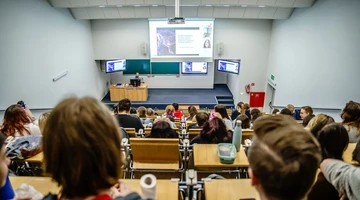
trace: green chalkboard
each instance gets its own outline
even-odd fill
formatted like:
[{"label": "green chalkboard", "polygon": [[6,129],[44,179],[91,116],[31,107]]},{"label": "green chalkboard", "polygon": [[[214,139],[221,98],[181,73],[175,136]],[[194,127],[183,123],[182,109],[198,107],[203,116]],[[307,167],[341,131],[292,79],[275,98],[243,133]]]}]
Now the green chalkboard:
[{"label": "green chalkboard", "polygon": [[126,70],[122,73],[125,74],[136,74],[134,73],[139,72],[139,74],[150,74],[150,60],[128,60],[127,58],[126,63]]},{"label": "green chalkboard", "polygon": [[179,74],[180,72],[179,62],[152,62],[151,64],[152,74]]}]

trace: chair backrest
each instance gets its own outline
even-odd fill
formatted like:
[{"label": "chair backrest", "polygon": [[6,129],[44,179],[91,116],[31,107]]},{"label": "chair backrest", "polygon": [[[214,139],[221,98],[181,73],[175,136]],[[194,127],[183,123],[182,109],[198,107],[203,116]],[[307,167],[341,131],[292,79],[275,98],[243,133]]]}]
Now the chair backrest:
[{"label": "chair backrest", "polygon": [[125,130],[128,134],[130,138],[135,137],[136,137],[136,132],[135,128],[124,128]]},{"label": "chair backrest", "polygon": [[174,118],[174,122],[179,122],[180,124],[180,118]]},{"label": "chair backrest", "polygon": [[198,122],[186,121],[186,130],[188,130],[188,127],[191,125],[196,125],[197,123]]},{"label": "chair backrest", "polygon": [[244,142],[246,139],[250,139],[252,136],[253,138],[254,132],[252,129],[242,129],[242,139],[241,144],[244,144]]},{"label": "chair backrest", "polygon": [[200,134],[200,133],[202,129],[189,129],[188,133],[189,131],[189,139],[190,141],[195,137]]},{"label": "chair backrest", "polygon": [[174,123],[179,130],[180,128],[180,122],[176,122],[176,120]]},{"label": "chair backrest", "polygon": [[151,131],[151,128],[145,128],[144,132],[146,137],[148,135],[149,135]]},{"label": "chair backrest", "polygon": [[130,138],[130,144],[134,162],[143,163],[179,163],[179,139],[169,139],[147,138]]}]

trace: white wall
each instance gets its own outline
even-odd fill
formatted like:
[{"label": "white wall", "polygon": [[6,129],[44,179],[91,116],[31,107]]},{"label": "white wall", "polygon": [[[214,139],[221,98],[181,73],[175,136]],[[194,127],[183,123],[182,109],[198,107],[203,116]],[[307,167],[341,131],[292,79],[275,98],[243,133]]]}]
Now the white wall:
[{"label": "white wall", "polygon": [[356,0],[336,1],[338,0],[317,0],[313,7],[306,9],[296,9],[289,20],[278,20],[274,21],[272,34],[267,77],[271,74],[275,75],[276,88],[274,105],[279,106],[284,106],[291,103],[298,107],[309,105],[316,108],[343,108],[348,100],[354,100],[360,102],[360,93],[358,88],[360,84],[360,55],[360,1]]},{"label": "white wall", "polygon": [[[227,19],[217,19],[215,22],[215,31],[214,36],[215,44],[223,41],[224,47],[224,53],[220,56],[218,56],[215,51],[215,59],[221,58],[222,59],[241,59],[239,75],[233,74],[227,74],[227,84],[234,96],[235,104],[239,101],[249,102],[249,96],[245,92],[245,85],[255,82],[255,86],[251,87],[251,90],[255,92],[265,91],[265,80],[271,33],[271,20],[261,20]],[[239,94],[244,92],[244,95]]]},{"label": "white wall", "polygon": [[[107,90],[106,86],[107,76],[102,73],[96,65],[94,58],[90,24],[88,21],[75,20],[67,9],[56,9],[51,7],[47,1],[43,0],[1,0],[0,5],[0,58],[1,62],[0,73],[0,110],[6,109],[10,105],[22,99],[28,104],[30,108],[52,108],[61,99],[70,94],[75,94],[78,96],[88,95],[101,99]],[[65,71],[68,71],[68,75],[56,82],[52,82],[52,78]]]},{"label": "white wall", "polygon": [[[240,75],[230,75],[216,71],[214,63],[210,63],[209,72],[207,75],[181,75],[177,79],[175,75],[169,76],[163,76],[159,75],[149,78],[142,76],[144,81],[148,83],[150,88],[213,88],[214,83],[224,84],[227,83],[231,91],[234,95],[235,101],[243,100],[248,102],[248,95],[240,96],[240,92],[243,92],[244,85],[253,82],[256,84],[252,91],[264,91],[266,68],[270,41],[271,27],[271,20],[216,19],[214,26],[214,45],[220,42],[224,42],[224,54],[218,57],[215,50],[214,58],[241,59],[241,70]],[[116,58],[139,59],[150,58],[147,56],[142,55],[140,49],[142,42],[149,42],[149,31],[147,19],[130,19],[126,20],[92,20],[92,28],[95,58],[99,60],[103,60]],[[134,76],[114,74],[110,76],[114,82],[127,82]]]}]

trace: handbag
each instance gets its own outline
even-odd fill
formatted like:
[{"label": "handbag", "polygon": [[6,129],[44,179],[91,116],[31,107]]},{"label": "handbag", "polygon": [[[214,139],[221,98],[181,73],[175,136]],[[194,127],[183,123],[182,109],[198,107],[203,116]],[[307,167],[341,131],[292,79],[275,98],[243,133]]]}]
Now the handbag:
[{"label": "handbag", "polygon": [[24,136],[18,137],[14,140],[7,144],[6,149],[6,156],[11,159],[25,159],[36,155],[42,151],[41,146],[42,136],[40,135],[27,135],[29,136]]}]

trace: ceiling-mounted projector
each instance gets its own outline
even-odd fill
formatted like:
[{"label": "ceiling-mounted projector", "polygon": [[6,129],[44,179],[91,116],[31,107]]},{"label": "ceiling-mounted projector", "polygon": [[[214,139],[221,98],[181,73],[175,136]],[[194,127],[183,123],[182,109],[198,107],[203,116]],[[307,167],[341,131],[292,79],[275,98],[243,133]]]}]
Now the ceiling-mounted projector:
[{"label": "ceiling-mounted projector", "polygon": [[174,18],[169,18],[168,20],[168,24],[185,24],[185,18],[181,17],[176,17]]}]

